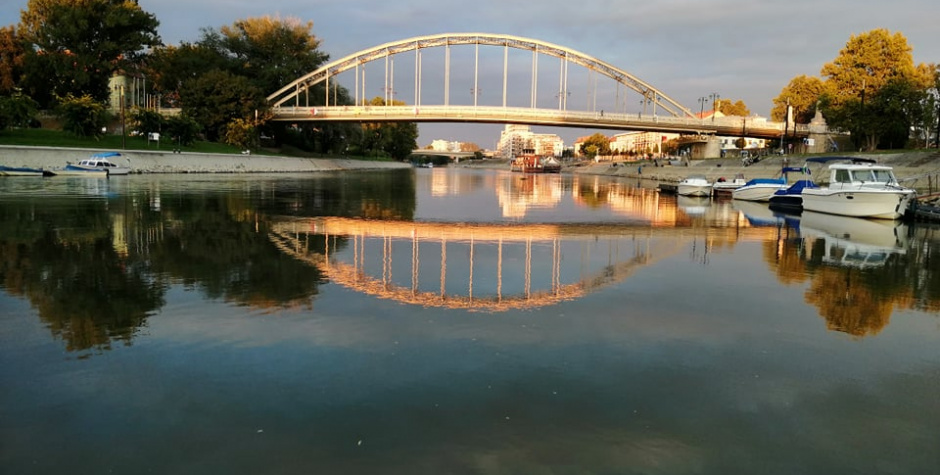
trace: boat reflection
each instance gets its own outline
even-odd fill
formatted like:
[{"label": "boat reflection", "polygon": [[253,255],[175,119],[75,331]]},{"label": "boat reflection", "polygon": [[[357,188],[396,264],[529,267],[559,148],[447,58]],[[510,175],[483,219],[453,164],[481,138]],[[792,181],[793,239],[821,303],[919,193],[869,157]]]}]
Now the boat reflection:
[{"label": "boat reflection", "polygon": [[892,255],[905,253],[909,244],[907,225],[899,221],[854,218],[804,211],[800,217],[799,226],[800,234],[806,239],[813,239],[824,244],[825,248],[822,258],[823,263],[846,267],[865,268],[884,266]]},{"label": "boat reflection", "polygon": [[[897,221],[871,220],[830,215],[803,211],[798,222],[799,238],[783,241],[788,253],[798,255],[806,264],[806,269],[798,273],[807,276],[809,284],[804,296],[806,302],[816,307],[829,330],[843,332],[856,337],[875,335],[886,327],[895,308],[909,308],[913,303],[914,289],[902,279],[891,278],[892,275],[902,275],[913,266],[909,252],[909,231],[907,225]],[[795,264],[792,259],[785,259],[791,266]]]}]

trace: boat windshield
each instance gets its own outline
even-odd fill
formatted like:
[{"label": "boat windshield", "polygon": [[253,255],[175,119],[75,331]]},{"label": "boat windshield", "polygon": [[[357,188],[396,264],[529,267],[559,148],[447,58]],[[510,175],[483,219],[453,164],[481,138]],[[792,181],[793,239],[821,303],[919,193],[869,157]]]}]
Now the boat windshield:
[{"label": "boat windshield", "polygon": [[875,169],[873,170],[857,170],[853,173],[855,181],[866,183],[890,183],[894,181],[894,177],[890,170]]}]

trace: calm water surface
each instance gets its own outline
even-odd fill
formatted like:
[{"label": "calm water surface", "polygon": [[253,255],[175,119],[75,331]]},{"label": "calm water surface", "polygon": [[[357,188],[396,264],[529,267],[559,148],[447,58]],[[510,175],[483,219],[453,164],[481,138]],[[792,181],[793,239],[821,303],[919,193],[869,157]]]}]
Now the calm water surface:
[{"label": "calm water surface", "polygon": [[591,474],[924,474],[940,472],[940,254],[940,229],[819,215],[781,216],[758,204],[660,196],[646,184],[600,177],[534,176],[462,168],[394,172],[311,175],[131,176],[107,180],[6,178],[0,182],[0,470],[10,474],[112,473],[207,474]]}]

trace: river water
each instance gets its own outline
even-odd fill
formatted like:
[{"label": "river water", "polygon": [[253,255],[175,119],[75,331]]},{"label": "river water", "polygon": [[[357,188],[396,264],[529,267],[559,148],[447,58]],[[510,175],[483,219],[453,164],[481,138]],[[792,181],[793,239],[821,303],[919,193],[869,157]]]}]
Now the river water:
[{"label": "river water", "polygon": [[137,175],[106,180],[6,178],[0,185],[0,472],[12,474],[110,473],[205,474],[538,474],[792,474],[796,473],[923,474],[940,472],[940,255],[940,228],[816,215],[779,216],[759,204],[658,195],[649,184],[594,176],[526,176],[496,170],[442,169],[310,175]]}]

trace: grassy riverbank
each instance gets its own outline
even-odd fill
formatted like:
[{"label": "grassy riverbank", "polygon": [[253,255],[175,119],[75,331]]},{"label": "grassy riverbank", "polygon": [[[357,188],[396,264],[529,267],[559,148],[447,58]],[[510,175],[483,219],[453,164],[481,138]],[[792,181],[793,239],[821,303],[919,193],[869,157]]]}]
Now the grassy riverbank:
[{"label": "grassy riverbank", "polygon": [[184,152],[235,154],[241,152],[238,148],[230,145],[217,143],[200,141],[189,145],[180,147],[168,140],[162,140],[158,142],[148,142],[146,138],[141,136],[128,136],[123,138],[118,135],[109,134],[98,138],[88,137],[82,137],[62,131],[46,129],[13,129],[0,132],[0,145],[9,145],[33,147],[53,147],[76,148],[171,152],[179,147]]}]

